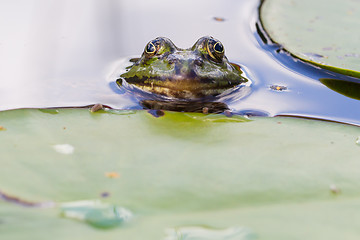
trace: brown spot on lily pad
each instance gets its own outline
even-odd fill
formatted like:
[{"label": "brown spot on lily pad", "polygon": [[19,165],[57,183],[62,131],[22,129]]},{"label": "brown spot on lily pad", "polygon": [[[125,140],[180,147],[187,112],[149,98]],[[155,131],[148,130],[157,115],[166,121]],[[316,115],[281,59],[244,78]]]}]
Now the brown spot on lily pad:
[{"label": "brown spot on lily pad", "polygon": [[106,177],[111,178],[119,178],[120,176],[120,174],[116,172],[106,172],[105,175]]},{"label": "brown spot on lily pad", "polygon": [[0,131],[2,131],[6,130],[6,128],[2,126],[0,126]]},{"label": "brown spot on lily pad", "polygon": [[38,202],[25,200],[21,198],[16,196],[10,195],[1,191],[0,192],[0,199],[1,199],[7,202],[12,203],[26,207],[31,207],[46,208],[50,208],[55,206],[55,203],[50,201],[51,202]]}]

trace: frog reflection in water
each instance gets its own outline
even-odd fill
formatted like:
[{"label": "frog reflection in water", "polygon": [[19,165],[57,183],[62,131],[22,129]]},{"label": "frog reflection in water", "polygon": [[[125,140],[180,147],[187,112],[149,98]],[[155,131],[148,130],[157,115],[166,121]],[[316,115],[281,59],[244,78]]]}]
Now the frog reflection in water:
[{"label": "frog reflection in water", "polygon": [[[175,46],[171,40],[163,37],[159,37],[149,42],[146,46],[141,58],[138,59],[128,71],[120,76],[123,79],[129,84],[147,92],[151,92],[164,97],[169,101],[142,101],[142,105],[151,108],[172,110],[171,106],[176,108],[176,106],[194,105],[194,102],[204,106],[209,105],[206,99],[210,99],[220,95],[225,92],[229,91],[248,80],[241,76],[242,72],[239,68],[231,64],[226,57],[224,48],[221,42],[209,36],[200,38],[190,49],[181,49]],[[121,78],[117,83],[121,86]]]}]

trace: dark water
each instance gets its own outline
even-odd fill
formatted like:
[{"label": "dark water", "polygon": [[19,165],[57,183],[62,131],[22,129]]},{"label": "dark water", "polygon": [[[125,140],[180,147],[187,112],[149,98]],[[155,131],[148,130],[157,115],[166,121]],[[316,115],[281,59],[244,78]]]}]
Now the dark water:
[{"label": "dark water", "polygon": [[[258,16],[259,0],[237,0],[217,1],[213,0],[195,1],[172,1],[158,0],[150,1],[130,0],[120,1],[116,0],[95,1],[97,0],[59,1],[38,0],[30,1],[15,1],[5,0],[1,2],[0,15],[0,110],[37,107],[45,108],[56,107],[82,106],[100,103],[116,108],[123,109],[142,108],[134,96],[114,87],[114,79],[120,68],[125,65],[128,58],[140,56],[146,43],[157,36],[167,36],[179,47],[184,48],[190,47],[200,36],[211,35],[223,42],[229,60],[242,66],[247,77],[252,80],[251,93],[240,99],[226,102],[235,113],[255,113],[269,116],[286,115],[316,118],[360,125],[360,106],[357,80],[317,68],[293,58],[278,46],[259,33]],[[225,21],[214,20],[215,16]]]}]

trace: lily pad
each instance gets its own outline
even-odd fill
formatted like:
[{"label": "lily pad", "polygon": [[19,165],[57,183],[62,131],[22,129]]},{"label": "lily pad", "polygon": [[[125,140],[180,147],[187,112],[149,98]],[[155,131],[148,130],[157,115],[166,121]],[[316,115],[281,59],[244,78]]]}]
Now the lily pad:
[{"label": "lily pad", "polygon": [[282,0],[265,0],[261,7],[260,15],[265,29],[273,40],[298,57],[327,69],[356,77],[360,77],[360,50],[359,46],[360,36],[358,29],[360,20],[360,6],[357,1],[349,0],[336,0],[332,1],[320,0],[315,1],[307,0],[296,0],[292,1]]},{"label": "lily pad", "polygon": [[[155,117],[146,111],[104,111],[92,113],[86,109],[58,109],[56,113],[31,109],[0,112],[0,124],[7,129],[0,132],[0,201],[0,236],[4,239],[48,239],[50,234],[52,239],[165,239],[186,233],[189,239],[194,239],[201,234],[202,239],[213,239],[212,231],[225,239],[285,239],[357,239],[359,235],[360,208],[359,202],[360,163],[359,159],[360,149],[356,141],[360,135],[360,128],[348,125],[293,118],[247,118],[236,116],[212,115],[166,112],[161,116]],[[129,221],[125,221],[124,209],[133,214]],[[54,147],[59,145],[72,150],[63,152]]]}]

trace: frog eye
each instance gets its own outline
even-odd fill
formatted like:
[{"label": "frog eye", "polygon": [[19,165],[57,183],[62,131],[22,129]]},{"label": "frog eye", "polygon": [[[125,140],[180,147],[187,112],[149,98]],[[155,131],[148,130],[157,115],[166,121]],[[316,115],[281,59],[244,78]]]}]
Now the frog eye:
[{"label": "frog eye", "polygon": [[208,40],[207,49],[209,54],[212,59],[218,62],[221,62],[224,55],[224,48],[221,42],[215,39],[211,38]]},{"label": "frog eye", "polygon": [[155,55],[157,49],[153,42],[149,42],[145,48],[145,53],[151,56],[154,55]]},{"label": "frog eye", "polygon": [[221,42],[220,43],[219,41],[215,43],[214,47],[213,47],[216,53],[220,54],[224,53],[224,48]]},{"label": "frog eye", "polygon": [[153,40],[149,41],[144,50],[144,54],[146,58],[151,58],[155,56],[159,56],[165,54],[163,53],[167,53],[174,52],[176,49],[175,45],[168,39],[164,37],[158,37]]}]

